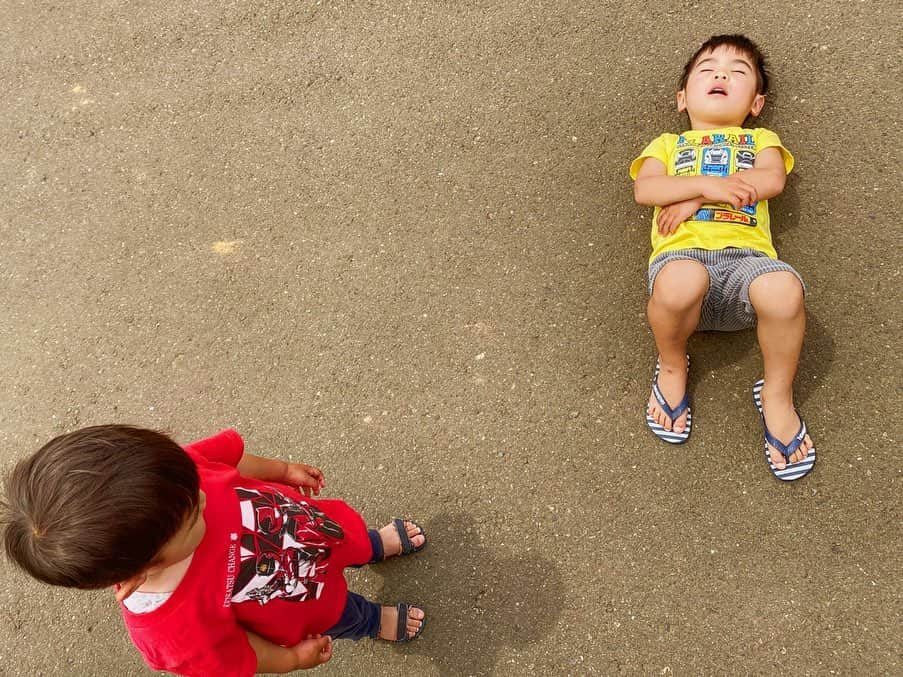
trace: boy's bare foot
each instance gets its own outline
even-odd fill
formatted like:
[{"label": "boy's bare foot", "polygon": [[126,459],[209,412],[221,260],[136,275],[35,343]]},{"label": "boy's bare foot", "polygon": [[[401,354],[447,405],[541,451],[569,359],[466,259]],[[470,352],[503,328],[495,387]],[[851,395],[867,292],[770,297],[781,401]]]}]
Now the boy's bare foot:
[{"label": "boy's bare foot", "polygon": [[[382,606],[381,613],[380,628],[378,634],[378,638],[388,641],[394,642],[398,641],[398,608],[395,606]],[[403,641],[412,639],[418,634],[422,627],[425,616],[425,612],[420,608],[408,605],[407,612],[406,637]]]},{"label": "boy's bare foot", "polygon": [[[402,543],[398,531],[392,522],[378,530],[383,547],[384,553],[384,559],[402,554]],[[419,549],[425,542],[425,537],[420,527],[416,524],[408,520],[404,520],[404,528],[414,547]]]},{"label": "boy's bare foot", "polygon": [[[658,377],[658,385],[667,403],[673,407],[680,403],[686,392],[688,373],[686,358],[675,363],[667,363],[660,357],[660,369]],[[687,416],[690,410],[685,411],[674,421],[664,413],[654,395],[650,394],[647,410],[651,417],[666,430],[681,433],[686,429]]]},{"label": "boy's bare foot", "polygon": [[[761,396],[762,406],[767,428],[773,436],[783,443],[788,444],[800,430],[801,421],[793,405],[792,394],[771,392],[766,384],[762,389]],[[808,433],[797,450],[790,456],[790,463],[796,463],[807,457],[813,445]],[[768,444],[769,453],[772,462],[778,469],[784,469],[788,463],[786,457]]]}]

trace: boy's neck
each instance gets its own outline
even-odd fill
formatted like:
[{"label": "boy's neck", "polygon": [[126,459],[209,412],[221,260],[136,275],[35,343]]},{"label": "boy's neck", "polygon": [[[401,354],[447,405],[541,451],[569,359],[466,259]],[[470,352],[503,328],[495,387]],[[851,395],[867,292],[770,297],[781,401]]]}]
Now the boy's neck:
[{"label": "boy's neck", "polygon": [[193,558],[193,552],[187,558],[161,569],[149,571],[146,579],[140,586],[138,590],[142,592],[173,592],[186,574]]},{"label": "boy's neck", "polygon": [[694,131],[705,131],[717,129],[732,128],[742,128],[746,120],[722,122],[718,122],[703,120],[695,120],[690,118],[691,125],[690,129]]}]

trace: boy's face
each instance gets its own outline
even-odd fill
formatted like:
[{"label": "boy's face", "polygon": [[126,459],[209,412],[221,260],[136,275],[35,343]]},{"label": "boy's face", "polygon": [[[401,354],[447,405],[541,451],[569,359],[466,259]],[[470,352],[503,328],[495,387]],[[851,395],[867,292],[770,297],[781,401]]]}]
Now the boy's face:
[{"label": "boy's face", "polygon": [[693,130],[729,126],[741,126],[749,115],[758,115],[764,104],[764,96],[758,93],[757,70],[749,56],[726,45],[700,55],[690,71],[685,88],[677,93],[678,110],[688,112]]},{"label": "boy's face", "polygon": [[161,549],[154,563],[155,567],[164,568],[182,561],[195,551],[203,538],[206,528],[203,513],[206,503],[206,494],[200,490],[196,510],[187,517],[182,527]]}]

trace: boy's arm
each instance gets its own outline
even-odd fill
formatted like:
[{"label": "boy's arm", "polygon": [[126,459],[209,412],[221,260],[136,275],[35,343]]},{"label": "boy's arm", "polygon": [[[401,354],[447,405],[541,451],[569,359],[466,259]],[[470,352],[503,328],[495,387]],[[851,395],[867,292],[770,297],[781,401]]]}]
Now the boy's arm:
[{"label": "boy's arm", "polygon": [[237,469],[242,476],[267,481],[277,482],[297,487],[307,496],[319,495],[321,490],[325,485],[325,478],[323,473],[319,468],[301,463],[288,463],[282,460],[259,457],[245,452],[237,465]]},{"label": "boy's arm", "polygon": [[646,157],[638,172],[634,187],[635,201],[642,205],[663,207],[674,203],[701,198],[707,201],[729,203],[737,209],[754,204],[758,198],[756,188],[744,178],[753,169],[741,174],[736,173],[727,177],[705,176],[668,176],[665,164],[656,158]]},{"label": "boy's arm", "polygon": [[741,174],[743,180],[755,188],[759,200],[767,200],[781,193],[785,187],[787,173],[782,155],[777,147],[767,147],[757,153],[753,168],[749,170],[744,170]]},{"label": "boy's arm", "polygon": [[668,235],[674,232],[679,226],[682,223],[689,219],[704,205],[704,198],[694,198],[678,202],[662,207],[656,219],[656,223],[659,233],[663,235]]},{"label": "boy's arm", "polygon": [[271,642],[251,632],[246,631],[247,638],[257,658],[256,673],[275,673],[282,674],[301,669],[306,669],[315,667],[330,660],[332,653],[332,642],[329,636],[315,636],[302,641],[293,647],[284,647]]}]

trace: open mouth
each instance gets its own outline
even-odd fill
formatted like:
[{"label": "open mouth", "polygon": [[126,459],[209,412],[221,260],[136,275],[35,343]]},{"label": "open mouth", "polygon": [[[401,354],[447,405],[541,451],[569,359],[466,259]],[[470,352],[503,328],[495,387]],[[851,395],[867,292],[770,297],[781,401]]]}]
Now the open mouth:
[{"label": "open mouth", "polygon": [[721,87],[713,87],[713,88],[709,90],[708,94],[710,95],[714,94],[718,95],[727,96],[727,92]]}]

